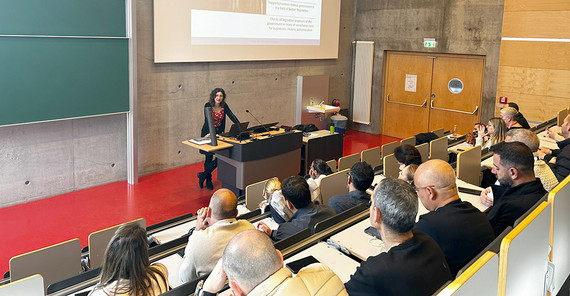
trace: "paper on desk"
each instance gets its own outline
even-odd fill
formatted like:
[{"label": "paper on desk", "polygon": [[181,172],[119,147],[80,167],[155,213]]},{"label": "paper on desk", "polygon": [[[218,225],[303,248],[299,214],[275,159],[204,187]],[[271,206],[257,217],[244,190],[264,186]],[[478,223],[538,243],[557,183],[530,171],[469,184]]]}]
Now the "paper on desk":
[{"label": "paper on desk", "polygon": [[170,287],[175,288],[183,284],[180,279],[179,272],[183,259],[180,255],[176,254],[171,255],[160,260],[153,262],[158,263],[164,264],[168,271],[168,279]]},{"label": "paper on desk", "polygon": [[360,222],[334,235],[329,239],[345,249],[353,255],[364,261],[370,256],[374,256],[386,251],[382,241],[364,232],[365,229],[371,225],[369,219],[365,219]]},{"label": "paper on desk", "polygon": [[[481,203],[479,195],[475,195],[466,193],[459,192],[459,195],[462,201],[467,201],[471,203],[472,205],[478,209],[483,212],[487,210],[488,208],[489,207]],[[478,190],[482,191],[484,188],[468,183],[459,179],[456,179],[456,183],[458,187],[466,188],[471,189]]]},{"label": "paper on desk", "polygon": [[268,217],[254,223],[253,224],[257,229],[257,225],[261,222],[264,222],[271,230],[275,230],[280,226],[270,217]]},{"label": "paper on desk", "polygon": [[162,244],[175,239],[179,238],[184,235],[188,233],[190,229],[196,226],[196,220],[193,220],[188,222],[156,233],[152,235],[158,243]]}]

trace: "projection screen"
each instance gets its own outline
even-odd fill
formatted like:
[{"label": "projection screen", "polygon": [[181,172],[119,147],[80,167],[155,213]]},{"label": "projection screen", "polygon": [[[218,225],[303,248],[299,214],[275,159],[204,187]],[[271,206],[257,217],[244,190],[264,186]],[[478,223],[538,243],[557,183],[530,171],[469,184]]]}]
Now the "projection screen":
[{"label": "projection screen", "polygon": [[338,59],[338,48],[340,17],[340,0],[154,0],[154,63],[271,60],[312,59]]}]

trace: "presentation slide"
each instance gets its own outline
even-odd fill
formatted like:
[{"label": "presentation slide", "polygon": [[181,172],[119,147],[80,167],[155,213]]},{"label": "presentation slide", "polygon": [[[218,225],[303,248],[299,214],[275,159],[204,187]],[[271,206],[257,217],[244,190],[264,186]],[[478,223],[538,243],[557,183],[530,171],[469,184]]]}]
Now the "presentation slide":
[{"label": "presentation slide", "polygon": [[[230,12],[192,9],[191,14],[191,43],[195,45],[213,44],[222,45],[320,45],[321,0],[306,0],[302,1],[282,0],[267,0],[267,5],[264,12],[264,6],[259,6],[259,13]],[[211,23],[214,19],[224,21]]]},{"label": "presentation slide", "polygon": [[311,59],[325,59],[338,58],[338,41],[340,17],[340,0],[164,0],[154,0],[154,24],[155,62],[192,62],[215,61],[266,60]]}]

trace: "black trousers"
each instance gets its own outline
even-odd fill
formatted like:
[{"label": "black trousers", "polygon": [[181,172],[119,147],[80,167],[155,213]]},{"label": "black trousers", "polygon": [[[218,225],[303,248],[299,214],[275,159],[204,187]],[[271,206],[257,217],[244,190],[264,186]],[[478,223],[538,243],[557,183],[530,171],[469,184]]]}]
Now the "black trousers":
[{"label": "black trousers", "polygon": [[218,158],[214,159],[214,153],[207,153],[206,155],[205,153],[204,172],[204,173],[207,179],[211,179],[212,177],[212,173],[217,167],[217,159]]}]

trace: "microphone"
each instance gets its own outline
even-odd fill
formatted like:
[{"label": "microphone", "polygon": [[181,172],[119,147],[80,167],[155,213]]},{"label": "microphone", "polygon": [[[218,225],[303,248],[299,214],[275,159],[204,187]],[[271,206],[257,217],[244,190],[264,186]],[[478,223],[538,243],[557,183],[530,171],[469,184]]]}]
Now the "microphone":
[{"label": "microphone", "polygon": [[249,113],[259,124],[259,125],[263,127],[268,134],[269,132],[269,131],[266,126],[262,124],[249,110],[249,109],[244,110],[247,112],[245,113]]}]

